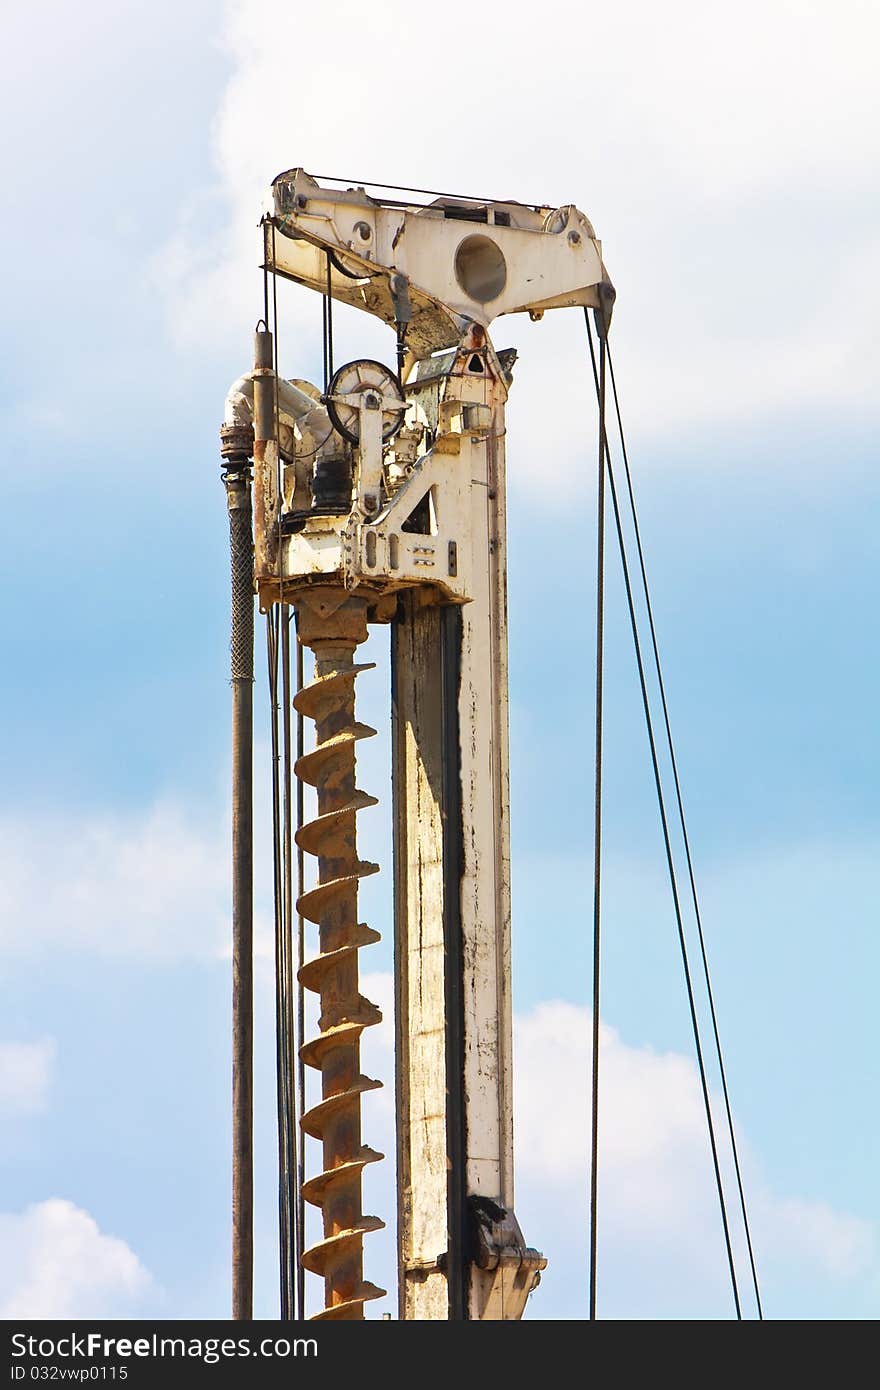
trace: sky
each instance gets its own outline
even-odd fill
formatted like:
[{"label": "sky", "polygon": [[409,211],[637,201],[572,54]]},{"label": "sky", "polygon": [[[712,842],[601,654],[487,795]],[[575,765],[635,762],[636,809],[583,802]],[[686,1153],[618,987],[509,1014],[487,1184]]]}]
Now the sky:
[{"label": "sky", "polygon": [[[0,698],[0,1316],[225,1317],[229,1302],[228,555],[217,437],[227,385],[248,367],[260,299],[258,222],[264,189],[281,168],[578,206],[593,220],[617,294],[613,340],[767,1316],[784,1319],[874,1318],[880,1301],[875,1083],[880,825],[879,666],[870,615],[876,602],[880,131],[875,65],[880,23],[872,3],[746,0],[733,12],[687,0],[563,6],[548,24],[497,0],[437,12],[391,0],[373,27],[353,4],[302,7],[248,0],[65,5],[38,0],[7,18],[3,176],[5,504],[0,518],[5,674]],[[517,1214],[525,1234],[551,1261],[528,1318],[585,1317],[595,424],[581,316],[498,320],[493,341],[520,351],[508,420]],[[609,555],[599,1274],[600,1317],[727,1319],[732,1307],[621,582]],[[361,841],[385,871],[364,887],[364,917],[385,936],[366,961],[365,993],[383,1002],[387,1021],[365,1039],[366,1071],[389,1084],[365,1102],[365,1142],[393,1154],[387,631],[370,638],[378,670],[358,682],[363,717],[381,730],[359,756],[361,786],[381,797]],[[277,1316],[266,689],[257,679],[257,1316]],[[279,303],[281,371],[315,380],[321,372],[318,298],[283,285]],[[367,1203],[389,1226],[365,1244],[367,1276],[394,1289],[393,1164],[368,1169]],[[394,355],[389,331],[340,310],[337,359]]]}]

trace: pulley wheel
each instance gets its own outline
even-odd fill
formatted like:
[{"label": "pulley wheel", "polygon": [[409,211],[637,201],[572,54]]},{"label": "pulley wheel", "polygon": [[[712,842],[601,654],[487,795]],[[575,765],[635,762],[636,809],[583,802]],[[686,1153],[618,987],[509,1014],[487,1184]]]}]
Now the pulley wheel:
[{"label": "pulley wheel", "polygon": [[403,388],[397,375],[382,363],[371,359],[359,359],[342,366],[335,372],[327,391],[327,410],[335,429],[352,443],[359,443],[360,411],[357,403],[333,399],[340,396],[356,396],[368,391],[374,391],[387,401],[392,398],[394,405],[384,404],[382,410],[382,440],[387,443],[403,425],[407,403]]}]

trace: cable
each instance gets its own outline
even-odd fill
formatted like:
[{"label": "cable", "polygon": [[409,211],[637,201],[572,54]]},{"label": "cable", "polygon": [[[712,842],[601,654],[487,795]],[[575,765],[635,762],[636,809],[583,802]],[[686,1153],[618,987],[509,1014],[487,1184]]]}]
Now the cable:
[{"label": "cable", "polygon": [[329,249],[326,256],[326,291],[325,304],[326,308],[325,323],[325,367],[326,379],[325,392],[328,388],[334,374],[332,277],[332,264]]},{"label": "cable", "polygon": [[[431,197],[447,198],[480,203],[509,203],[536,209],[550,207],[548,203],[532,203],[522,204],[519,200],[509,199],[486,198],[481,196],[465,194],[454,194],[396,184],[392,185],[368,180],[355,180],[318,174],[311,176],[316,180],[346,184],[350,187],[373,188],[401,192],[411,192]],[[388,202],[393,202],[393,200],[382,200]]]},{"label": "cable", "polygon": [[[269,250],[269,220],[263,219],[263,296],[264,304],[263,321],[267,330],[269,325],[269,301],[268,278]],[[274,257],[273,259],[273,276],[274,274]],[[273,237],[273,248],[274,246],[274,235]]]},{"label": "cable", "polygon": [[604,673],[605,479],[606,434],[604,418],[605,402],[605,356],[603,343],[600,350],[600,376],[597,381],[599,408],[599,437],[597,493],[597,567],[596,636],[595,762],[594,877],[592,1015],[591,1142],[590,1185],[590,1246],[589,1319],[597,1320],[597,1226],[598,1204],[598,1136],[601,888],[602,770]]},{"label": "cable", "polygon": [[[690,1014],[720,1210],[737,1319],[742,1320],[742,1314],[734,1259],[705,1066],[681,909],[651,712],[623,532],[610,452],[605,434],[605,451],[611,495],[647,731],[676,920]],[[600,397],[600,383],[588,311],[584,309],[588,340],[596,393]]]},{"label": "cable", "polygon": [[[304,988],[298,977],[305,962],[305,918],[298,912],[297,944],[296,1075],[296,1102],[295,1115],[297,1126],[305,1110],[305,1066],[301,1051],[305,1038],[305,1011]],[[300,1319],[305,1317],[305,1272],[301,1257],[305,1244],[305,1207],[303,1189],[305,1180],[304,1143],[300,1142],[298,1151],[297,1174],[296,1265],[297,1299]],[[303,649],[298,634],[298,615],[295,610],[295,620],[297,624],[295,680],[297,696],[302,690],[304,683],[304,664]],[[304,822],[304,784],[302,778],[296,777],[296,824],[299,832]],[[304,851],[297,842],[297,903],[305,893]],[[304,733],[303,716],[297,709],[296,718],[296,748],[297,762],[304,756]]]},{"label": "cable", "polygon": [[278,1180],[279,1232],[280,1317],[283,1321],[290,1318],[290,1290],[287,1253],[290,1245],[290,1228],[285,1175],[289,1164],[287,1148],[288,1130],[285,1117],[286,1095],[286,1062],[284,1044],[284,993],[282,864],[278,681],[278,654],[277,610],[266,614],[267,648],[270,701],[270,727],[272,770],[272,825],[276,1008],[276,1088],[279,1176]]},{"label": "cable", "polygon": [[323,389],[325,396],[329,387],[328,354],[327,351],[327,306],[328,302],[326,294],[322,294],[322,340],[323,362]]},{"label": "cable", "polygon": [[293,989],[292,929],[293,911],[292,864],[293,859],[291,706],[289,632],[289,605],[279,603],[279,623],[281,635],[281,656],[283,715],[282,725],[283,767],[283,953],[285,1090],[285,1125],[287,1136],[287,1168],[284,1176],[289,1235],[286,1257],[291,1316],[298,1316],[295,1295],[296,1285],[297,1235],[297,1122],[292,1086],[292,1062],[295,1046],[292,1009]]},{"label": "cable", "polygon": [[[271,226],[272,248],[272,309],[275,412],[276,478],[278,512],[279,593],[270,630],[272,635],[273,743],[273,824],[275,871],[276,975],[276,1048],[278,1063],[279,1196],[279,1251],[281,1270],[281,1319],[290,1320],[302,1315],[297,1272],[301,1240],[297,1186],[299,1168],[298,1117],[293,1086],[293,1057],[294,1053],[292,920],[293,914],[292,865],[293,856],[291,703],[289,633],[290,611],[284,595],[281,519],[284,474],[280,452],[279,353],[277,278],[275,271],[275,224]],[[279,776],[278,697],[278,666],[281,661],[281,691],[283,704],[281,749],[282,771]]]},{"label": "cable", "polygon": [[692,856],[670,719],[645,561],[611,351],[609,345],[608,360],[623,462],[651,639],[655,667],[674,782],[679,821],[681,829],[712,1025],[742,1217],[759,1320],[763,1320],[763,1311],[732,1113],[709,966]]}]

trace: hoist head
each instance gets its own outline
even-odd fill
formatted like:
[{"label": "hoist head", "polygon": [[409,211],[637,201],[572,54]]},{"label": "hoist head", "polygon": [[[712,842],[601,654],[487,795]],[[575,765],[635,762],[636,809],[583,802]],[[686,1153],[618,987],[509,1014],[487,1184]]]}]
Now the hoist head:
[{"label": "hoist head", "polygon": [[486,328],[500,315],[524,311],[539,319],[547,309],[580,305],[598,309],[608,322],[615,295],[602,261],[601,246],[587,217],[571,204],[556,208],[501,201],[440,197],[426,206],[373,197],[360,187],[342,190],[323,187],[300,168],[281,173],[273,182],[266,211],[276,235],[266,239],[269,269],[394,324],[416,361],[458,343],[470,322]]},{"label": "hoist head", "polygon": [[[275,381],[271,360],[235,384],[227,404],[223,449],[240,451],[247,436],[254,439],[257,585],[262,607],[276,601],[283,585],[339,581],[346,589],[369,588],[384,602],[409,585],[433,592],[445,602],[465,603],[473,596],[468,536],[472,470],[496,453],[504,431],[504,409],[515,353],[497,353],[489,337],[489,325],[500,315],[524,311],[539,319],[547,309],[579,306],[595,309],[600,335],[607,329],[615,297],[591,223],[579,209],[440,195],[424,204],[368,193],[364,187],[328,188],[300,168],[276,177],[263,221],[265,269],[328,296],[324,344],[331,375],[322,392],[299,381]],[[331,299],[362,309],[397,328],[397,373],[370,358],[349,362],[332,374]]]}]

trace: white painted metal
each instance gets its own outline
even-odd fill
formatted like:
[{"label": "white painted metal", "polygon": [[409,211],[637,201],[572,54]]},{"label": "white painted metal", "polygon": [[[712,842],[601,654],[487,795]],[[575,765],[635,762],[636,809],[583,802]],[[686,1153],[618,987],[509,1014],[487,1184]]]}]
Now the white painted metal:
[{"label": "white painted metal", "polygon": [[[296,425],[323,440],[327,438],[332,429],[326,409],[316,400],[294,383],[278,379],[278,402],[281,421],[291,426]],[[247,374],[234,381],[227,395],[224,417],[224,425],[253,424],[253,414],[254,374]]]},{"label": "white painted metal", "polygon": [[441,693],[436,674],[441,641],[440,608],[420,602],[420,590],[414,590],[403,598],[403,612],[395,628],[393,737],[395,784],[395,937],[398,1160],[398,1225],[401,1317],[413,1320],[447,1320],[450,1314],[446,1269],[437,1259],[448,1250],[449,1201],[445,993],[446,981],[445,906]]},{"label": "white painted metal", "polygon": [[[387,271],[404,276],[413,313],[406,338],[417,357],[457,343],[468,322],[486,327],[501,314],[528,311],[536,316],[553,307],[599,306],[599,286],[608,283],[602,260],[601,246],[588,219],[576,207],[529,207],[515,202],[475,205],[460,199],[443,199],[427,206],[390,206],[370,197],[363,189],[327,190],[300,170],[292,170],[276,178],[266,206],[279,231],[274,243],[275,265],[280,272],[319,291],[327,291],[327,246],[334,249],[335,265],[329,270],[333,296],[394,323],[398,315]],[[458,252],[475,235],[493,243],[507,267],[501,289],[488,300],[467,292],[466,278],[456,273]],[[447,213],[475,211],[486,221],[468,221]]]},{"label": "white painted metal", "polygon": [[[459,707],[462,796],[464,815],[464,857],[461,890],[461,922],[464,945],[465,1021],[465,1095],[467,1111],[467,1193],[489,1197],[508,1210],[513,1206],[512,1038],[510,1006],[510,924],[507,617],[503,577],[506,573],[505,478],[503,440],[505,391],[500,381],[486,384],[494,396],[491,433],[471,446],[472,466],[470,544],[473,565],[470,601],[464,608]],[[486,1280],[473,1273],[470,1294],[471,1317],[482,1317]]]},{"label": "white painted metal", "polygon": [[[464,1193],[483,1213],[467,1284],[467,1316],[476,1319],[518,1319],[545,1260],[525,1245],[514,1214],[505,472],[504,427],[507,379],[485,329],[500,314],[575,305],[611,307],[613,296],[591,224],[575,207],[539,208],[444,199],[426,207],[385,204],[360,190],[324,190],[299,169],[276,179],[271,198],[275,270],[319,291],[332,296],[406,328],[407,361],[428,366],[408,382],[411,406],[397,445],[382,444],[382,411],[357,401],[360,425],[351,508],[342,516],[309,515],[301,528],[283,536],[274,583],[325,577],[370,596],[386,618],[389,594],[402,601],[395,638],[396,936],[401,1316],[438,1320],[450,1317],[447,1252],[452,1224],[463,1214],[451,1209],[448,1045],[447,993],[448,909],[457,907],[463,951]],[[439,606],[461,605],[460,683],[457,694],[463,843],[458,900],[448,904],[444,854],[454,828],[444,823]],[[315,452],[302,430],[318,408],[306,387],[293,439],[298,494]],[[346,446],[337,434],[321,440],[327,457]],[[456,348],[448,360],[424,360],[444,347]]]},{"label": "white painted metal", "polygon": [[[353,589],[361,583],[374,584],[386,592],[389,587],[432,584],[453,601],[464,602],[470,597],[472,554],[470,539],[471,479],[474,454],[480,452],[480,438],[451,431],[440,438],[433,449],[416,460],[409,475],[391,499],[369,521],[361,514],[311,519],[308,528],[283,540],[282,573],[286,579],[305,574],[344,574],[347,587]],[[428,492],[431,496],[432,531],[428,535],[403,531],[402,526]],[[358,496],[365,485],[358,481]]]}]

